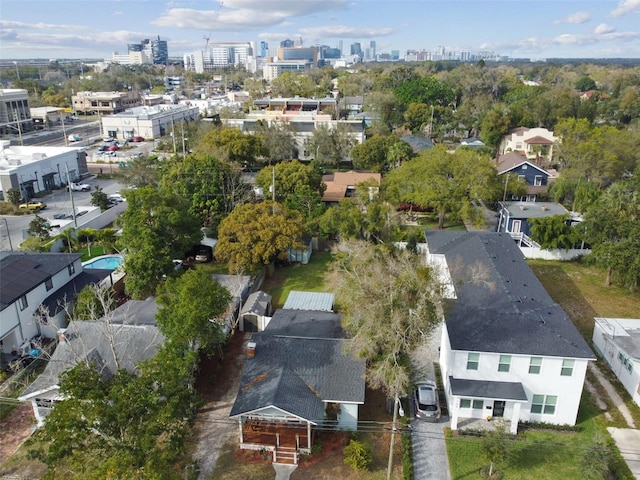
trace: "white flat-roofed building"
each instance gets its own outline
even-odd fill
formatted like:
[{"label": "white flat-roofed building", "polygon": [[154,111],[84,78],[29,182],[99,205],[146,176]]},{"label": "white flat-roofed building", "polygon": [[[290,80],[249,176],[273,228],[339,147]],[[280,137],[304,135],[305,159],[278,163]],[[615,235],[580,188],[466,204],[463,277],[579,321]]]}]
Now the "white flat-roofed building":
[{"label": "white flat-roofed building", "polygon": [[163,137],[176,123],[184,121],[196,121],[199,116],[199,107],[192,105],[179,104],[177,105],[163,104],[152,106],[143,106],[132,108],[120,113],[102,118],[102,130],[104,134],[119,139],[131,139],[136,136],[140,136],[146,139]]},{"label": "white flat-roofed building", "polygon": [[0,141],[0,188],[4,194],[10,189],[20,190],[23,199],[31,199],[41,192],[51,191],[67,183],[67,171],[70,180],[73,181],[88,172],[86,161],[86,153],[84,148],[74,147],[32,146],[10,146],[8,141]]}]

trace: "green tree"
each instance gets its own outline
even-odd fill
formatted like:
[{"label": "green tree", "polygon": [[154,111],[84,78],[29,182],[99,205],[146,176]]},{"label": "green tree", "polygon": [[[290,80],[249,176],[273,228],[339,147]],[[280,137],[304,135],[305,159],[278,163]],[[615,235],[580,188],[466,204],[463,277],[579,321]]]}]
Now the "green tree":
[{"label": "green tree", "polygon": [[172,258],[183,258],[184,254],[202,239],[199,220],[189,212],[189,201],[171,192],[156,190],[150,186],[127,192],[128,207],[121,216],[123,224],[121,241],[128,251],[125,263],[125,270],[127,274],[126,290],[132,297],[140,299],[154,294],[157,286],[164,276],[173,271]]},{"label": "green tree", "polygon": [[266,157],[270,165],[275,164],[282,161],[294,159],[298,156],[298,150],[297,145],[291,125],[285,122],[281,124],[274,123],[270,124],[266,121],[258,120],[255,129],[255,134],[260,137],[266,150]]},{"label": "green tree", "polygon": [[483,440],[482,447],[485,454],[490,463],[488,471],[488,477],[492,478],[495,473],[494,467],[506,464],[509,460],[509,452],[507,444],[507,435],[505,426],[501,423],[497,423],[494,428],[495,429],[486,432]]},{"label": "green tree", "polygon": [[42,241],[50,239],[50,227],[47,220],[43,218],[36,214],[29,224],[27,232],[28,234],[37,238]]},{"label": "green tree", "polygon": [[371,448],[361,441],[353,439],[351,439],[348,445],[345,446],[343,450],[344,459],[344,463],[356,470],[367,470],[373,459]]},{"label": "green tree", "polygon": [[217,259],[228,262],[230,271],[248,271],[261,265],[268,265],[276,259],[287,259],[287,249],[301,247],[300,241],[304,233],[304,222],[301,214],[271,201],[266,201],[261,203],[240,205],[220,224],[215,254]]},{"label": "green tree", "polygon": [[21,192],[17,189],[12,188],[12,189],[7,190],[6,195],[7,193],[7,200],[14,205],[17,206],[19,205],[21,197]]},{"label": "green tree", "polygon": [[272,167],[265,167],[256,175],[256,184],[264,190],[266,196],[273,197],[267,192],[271,192],[274,174],[275,174],[275,200],[280,203],[285,203],[294,197],[298,196],[302,190],[307,189],[312,192],[315,192],[321,196],[325,192],[326,186],[322,180],[322,176],[313,166],[304,164],[297,160],[279,163]]},{"label": "green tree", "polygon": [[419,77],[406,80],[393,89],[393,93],[402,103],[405,108],[412,103],[420,103],[428,105],[446,105],[454,100],[454,94],[450,87],[442,83],[434,77]]},{"label": "green tree", "polygon": [[317,125],[312,135],[307,142],[307,150],[311,156],[312,154],[315,160],[327,165],[337,168],[341,163],[347,159],[351,150],[357,142],[352,135],[348,126],[341,123],[334,128],[324,125]]},{"label": "green tree", "polygon": [[496,150],[502,138],[508,131],[510,123],[508,115],[499,107],[495,107],[486,114],[482,120],[480,138],[486,145]]},{"label": "green tree", "polygon": [[196,153],[200,152],[206,155],[211,155],[222,160],[227,160],[236,163],[241,166],[253,167],[257,159],[267,155],[267,151],[260,136],[247,134],[236,128],[216,128],[203,136],[197,144],[194,150]]},{"label": "green tree", "polygon": [[585,213],[584,230],[585,240],[591,247],[591,253],[586,259],[607,270],[605,285],[609,285],[614,281],[632,290],[636,290],[640,279],[640,182],[636,174],[631,179],[614,183]]},{"label": "green tree", "polygon": [[248,186],[242,180],[242,173],[239,165],[225,161],[220,160],[214,156],[200,152],[197,152],[173,163],[161,180],[161,187],[165,190],[171,191],[190,202],[189,212],[199,218],[201,222],[214,232],[222,219],[226,217],[236,206],[249,200],[251,193]]},{"label": "green tree", "polygon": [[588,76],[583,76],[576,82],[575,87],[581,92],[585,92],[591,90],[595,90],[596,88],[596,83],[593,79]]},{"label": "green tree", "polygon": [[162,161],[156,156],[143,156],[134,159],[128,163],[126,168],[122,168],[118,170],[118,176],[122,178],[121,183],[129,186],[142,187],[148,186],[157,187],[162,175]]},{"label": "green tree", "polygon": [[554,215],[549,217],[535,218],[530,219],[531,227],[531,238],[543,248],[548,249],[569,249],[573,247],[579,239],[578,230],[573,228],[569,224],[569,217],[566,215]]},{"label": "green tree", "polygon": [[503,193],[503,187],[494,165],[488,158],[482,157],[472,150],[460,149],[453,153],[448,153],[445,146],[436,146],[420,156],[407,162],[387,175],[384,183],[388,197],[398,202],[405,201],[427,208],[434,208],[439,217],[439,228],[444,228],[445,217],[450,214],[472,221],[480,219],[480,212],[473,202],[478,199],[488,202],[496,201]]},{"label": "green tree", "polygon": [[359,169],[364,169],[371,170],[375,172],[386,172],[390,167],[389,153],[392,147],[398,142],[406,143],[399,140],[394,136],[384,136],[376,135],[354,146],[350,153],[354,166]]},{"label": "green tree", "polygon": [[271,90],[273,95],[279,95],[285,98],[288,98],[297,96],[305,98],[311,98],[314,94],[316,87],[315,82],[307,75],[299,73],[289,72],[284,72],[271,82]]},{"label": "green tree", "polygon": [[438,310],[441,288],[435,272],[423,263],[423,257],[413,254],[407,250],[391,251],[382,245],[373,245],[364,241],[345,240],[339,243],[337,252],[326,279],[333,286],[346,330],[353,335],[352,347],[359,356],[366,359],[368,383],[373,388],[384,388],[390,398],[395,398],[408,392],[411,384],[409,355],[421,345],[440,321]]},{"label": "green tree", "polygon": [[108,207],[108,197],[106,193],[102,189],[100,186],[96,186],[94,191],[92,192],[91,199],[91,204],[98,207],[105,211]]},{"label": "green tree", "polygon": [[89,284],[82,289],[77,295],[71,312],[71,317],[74,321],[93,320],[101,318],[105,316],[117,306],[115,298],[111,290],[94,284]]},{"label": "green tree", "polygon": [[156,318],[159,326],[164,335],[173,342],[192,349],[197,348],[205,351],[209,351],[224,340],[224,315],[227,311],[231,297],[227,289],[212,277],[209,271],[202,269],[190,269],[178,277],[168,277],[165,283],[160,286],[157,300],[160,307]]},{"label": "green tree", "polygon": [[88,255],[91,256],[91,246],[94,241],[98,238],[98,231],[95,229],[87,228],[77,230],[77,239],[80,244],[85,244],[87,248]]}]

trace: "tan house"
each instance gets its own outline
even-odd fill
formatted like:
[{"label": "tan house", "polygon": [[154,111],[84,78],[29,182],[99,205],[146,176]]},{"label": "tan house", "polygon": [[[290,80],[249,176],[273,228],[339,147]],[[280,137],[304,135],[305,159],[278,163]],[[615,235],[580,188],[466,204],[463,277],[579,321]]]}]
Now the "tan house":
[{"label": "tan house", "polygon": [[536,164],[541,164],[548,163],[553,157],[554,150],[553,147],[557,139],[552,132],[544,128],[534,128],[520,127],[511,131],[503,137],[498,150],[499,155],[503,155],[510,152],[516,152],[525,156],[527,160],[531,161]]},{"label": "tan house", "polygon": [[[323,176],[323,181],[327,186],[322,198],[322,202],[333,203],[337,203],[344,198],[355,196],[356,186],[361,183],[372,181],[379,186],[382,179],[381,173],[363,172],[357,172],[352,170],[345,172],[336,172],[332,174]],[[373,188],[377,191],[378,187],[374,187],[370,187],[370,195],[377,193],[372,190]]]},{"label": "tan house", "polygon": [[104,114],[109,115],[125,111],[127,109],[142,105],[142,99],[138,93],[129,91],[123,92],[98,92],[84,91],[72,96],[72,101],[73,109],[76,113],[91,114]]}]

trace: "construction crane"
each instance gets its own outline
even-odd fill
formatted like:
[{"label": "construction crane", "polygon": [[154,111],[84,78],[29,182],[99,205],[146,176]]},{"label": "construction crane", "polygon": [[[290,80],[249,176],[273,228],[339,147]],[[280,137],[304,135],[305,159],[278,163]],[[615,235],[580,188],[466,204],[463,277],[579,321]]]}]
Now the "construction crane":
[{"label": "construction crane", "polygon": [[203,39],[205,39],[205,50],[209,49],[208,48],[209,43],[211,34],[207,35],[209,36],[205,35],[204,34]]}]

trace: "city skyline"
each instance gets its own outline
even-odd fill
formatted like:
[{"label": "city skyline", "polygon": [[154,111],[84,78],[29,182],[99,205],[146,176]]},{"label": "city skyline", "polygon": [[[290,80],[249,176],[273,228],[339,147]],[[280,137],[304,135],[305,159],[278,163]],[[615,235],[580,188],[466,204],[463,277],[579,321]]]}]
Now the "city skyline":
[{"label": "city skyline", "polygon": [[260,41],[268,41],[270,49],[276,48],[282,40],[302,38],[303,46],[324,44],[334,47],[342,40],[344,54],[348,54],[351,43],[376,41],[376,53],[388,53],[397,49],[403,55],[407,50],[488,51],[511,58],[640,58],[640,0],[600,1],[443,1],[421,0],[412,1],[348,0],[243,0],[172,2],[157,1],[81,0],[3,0],[0,24],[0,58],[5,59],[46,58],[110,58],[114,52],[126,53],[128,44],[158,37],[168,42],[169,56],[177,57],[204,49],[207,37],[210,43],[230,41],[241,42],[254,41],[259,52]]}]

